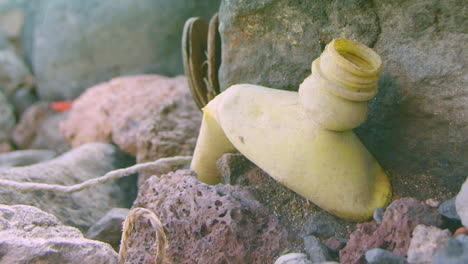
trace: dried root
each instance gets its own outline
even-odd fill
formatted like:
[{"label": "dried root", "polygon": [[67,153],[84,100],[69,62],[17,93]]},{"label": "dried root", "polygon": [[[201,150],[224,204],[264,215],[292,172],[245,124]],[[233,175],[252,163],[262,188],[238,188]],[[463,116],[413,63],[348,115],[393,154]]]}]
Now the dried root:
[{"label": "dried root", "polygon": [[68,194],[78,192],[97,185],[102,184],[137,173],[141,170],[152,169],[158,169],[162,167],[188,165],[191,162],[192,156],[175,156],[177,157],[162,158],[152,162],[142,163],[126,168],[111,171],[100,177],[91,179],[78,184],[67,186],[52,184],[25,182],[18,182],[10,180],[0,180],[0,187],[5,187],[19,191],[48,191],[57,193]]},{"label": "dried root", "polygon": [[155,213],[147,209],[143,208],[135,208],[130,211],[123,224],[123,229],[120,247],[119,256],[119,263],[124,264],[127,258],[127,251],[129,247],[128,243],[128,239],[133,231],[135,226],[134,224],[137,219],[142,218],[146,221],[148,221],[154,229],[156,236],[157,246],[156,259],[155,264],[162,264],[164,259],[165,253],[168,243],[162,224],[159,219]]}]

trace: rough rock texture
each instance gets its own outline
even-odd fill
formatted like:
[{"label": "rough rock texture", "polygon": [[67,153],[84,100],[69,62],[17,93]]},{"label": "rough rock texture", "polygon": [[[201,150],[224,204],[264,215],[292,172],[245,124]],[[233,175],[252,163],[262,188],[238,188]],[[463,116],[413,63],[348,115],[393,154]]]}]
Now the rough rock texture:
[{"label": "rough rock texture", "polygon": [[456,198],[456,203],[455,201],[456,206],[456,210],[461,220],[463,225],[467,228],[468,228],[468,177],[462,186],[462,187]]},{"label": "rough rock texture", "polygon": [[260,1],[236,1],[222,1],[220,9],[220,30],[222,41],[222,63],[220,71],[220,80],[222,89],[237,83],[252,83],[280,89],[297,90],[299,85],[310,73],[310,67],[312,59],[319,56],[323,47],[336,36],[353,37],[368,45],[374,44],[380,32],[377,15],[372,4],[364,0],[359,0],[343,4],[339,2],[321,1],[280,1],[276,0]]},{"label": "rough rock texture", "polygon": [[34,164],[49,160],[53,158],[58,154],[53,151],[47,150],[20,150],[18,151],[14,151],[6,153],[0,153],[0,167],[8,167],[25,166]]},{"label": "rough rock texture", "polygon": [[468,235],[460,235],[455,238],[449,239],[441,249],[436,252],[432,259],[432,264],[463,264],[468,263]]},{"label": "rough rock texture", "polygon": [[222,89],[236,83],[252,83],[280,89],[297,90],[300,83],[309,75],[312,60],[319,56],[324,46],[334,38],[347,38],[359,41],[374,48],[382,57],[384,67],[379,86],[379,95],[370,104],[370,114],[368,122],[357,130],[358,135],[391,176],[394,193],[397,197],[435,198],[445,200],[454,197],[468,170],[468,142],[466,138],[468,131],[468,80],[466,76],[468,30],[465,2],[457,0],[399,0],[298,1],[286,0],[224,0],[221,4],[219,16],[222,42],[222,63],[219,75]]},{"label": "rough rock texture", "polygon": [[408,255],[408,261],[412,264],[430,264],[432,257],[439,247],[440,248],[451,236],[451,232],[448,230],[442,230],[436,227],[423,225],[419,225],[414,228],[413,232],[413,236],[411,240],[407,255]]},{"label": "rough rock texture", "polygon": [[13,133],[13,140],[17,147],[21,149],[49,149],[61,153],[70,150],[70,145],[61,134],[59,130],[59,123],[66,118],[67,113],[58,113],[52,109],[49,103],[41,102],[42,103],[37,103],[28,108],[23,114]]},{"label": "rough rock texture", "polygon": [[[173,99],[163,102],[157,110],[151,115],[152,117],[141,123],[138,133],[137,140],[137,162],[140,163],[154,161],[160,158],[176,156],[188,156],[192,155],[195,147],[201,124],[202,113],[196,106],[190,94],[188,88]],[[139,182],[144,182],[149,176],[156,175],[161,175],[170,172],[173,168],[167,168],[171,170],[159,171],[141,171],[139,174]]]},{"label": "rough rock texture", "polygon": [[278,258],[274,263],[275,264],[313,264],[313,262],[309,260],[306,254],[300,253],[289,253]]},{"label": "rough rock texture", "polygon": [[0,92],[0,143],[4,143],[3,142],[7,143],[10,141],[11,137],[16,121],[11,107],[7,100],[1,91]]},{"label": "rough rock texture", "polygon": [[288,249],[295,251],[303,249],[303,241],[302,236],[312,235],[324,240],[332,236],[346,239],[354,228],[355,224],[341,219],[330,214],[324,211],[296,193],[279,183],[262,170],[252,163],[241,154],[224,154],[217,162],[217,167],[221,174],[221,181],[226,184],[240,185],[249,190],[259,202],[267,208],[270,212],[278,217],[281,223],[288,231],[288,235],[291,242]]},{"label": "rough rock texture", "polygon": [[68,117],[61,125],[61,133],[70,141],[72,146],[76,147],[89,142],[113,142],[123,150],[133,155],[137,154],[137,133],[141,122],[149,118],[154,118],[153,112],[162,104],[172,99],[188,89],[186,78],[182,76],[173,78],[169,78],[157,75],[139,75],[135,76],[119,77],[93,87],[89,89],[77,99],[74,101]]},{"label": "rough rock texture", "polygon": [[118,264],[117,255],[108,244],[83,238],[83,236],[79,230],[75,228],[63,225],[56,217],[41,210],[33,206],[19,205],[8,206],[0,204],[0,252],[2,252],[1,264],[51,263],[56,263],[79,264],[85,263],[90,264]]},{"label": "rough rock texture", "polygon": [[368,250],[365,255],[366,261],[370,264],[408,264],[408,263],[405,258],[395,254],[389,251],[378,248]]},{"label": "rough rock texture", "polygon": [[129,211],[129,209],[123,208],[113,208],[97,222],[90,227],[85,236],[90,239],[97,240],[105,242],[109,244],[117,251],[119,250],[120,240],[121,240],[122,228],[123,222],[124,222]]},{"label": "rough rock texture", "polygon": [[[130,165],[131,160],[113,145],[100,143],[91,143],[66,153],[52,160],[30,166],[0,169],[0,179],[7,179],[22,182],[34,182],[65,185],[70,185],[101,176],[110,171]],[[103,216],[110,208],[127,206],[129,198],[125,192],[126,186],[121,187],[115,181],[72,194],[64,195],[40,191],[19,193],[11,189],[1,188],[0,203],[9,204],[26,204],[36,206],[49,213],[53,214],[66,224],[86,230]]]},{"label": "rough rock texture", "polygon": [[57,0],[28,1],[25,25],[23,32],[23,48],[34,74],[37,78],[38,92],[41,99],[54,100],[73,99],[81,94],[88,87],[116,76],[140,73],[155,73],[167,75],[179,74],[183,72],[181,53],[181,36],[184,23],[189,17],[198,16],[208,19],[218,10],[220,0],[191,1],[181,0],[139,0],[137,5],[132,1],[123,0],[105,1],[95,0],[79,1]]},{"label": "rough rock texture", "polygon": [[427,205],[412,198],[404,198],[395,201],[390,204],[385,212],[383,220],[380,225],[374,222],[370,222],[357,225],[357,229],[352,233],[346,247],[340,251],[340,262],[352,264],[364,263],[364,255],[367,250],[375,248],[380,248],[388,250],[400,256],[406,256],[410,244],[412,231],[419,224],[441,226],[442,220],[436,209],[428,207]]},{"label": "rough rock texture", "polygon": [[[154,211],[159,217],[164,226],[169,244],[166,254],[166,263],[272,263],[284,248],[287,242],[285,229],[280,226],[276,217],[272,215],[247,192],[240,187],[220,184],[212,186],[201,183],[194,177],[194,172],[187,170],[181,170],[159,177],[150,177],[140,189],[138,197],[133,207],[143,207]],[[132,233],[128,241],[135,247],[129,249],[129,255],[135,255],[139,245],[144,245],[146,241],[151,241],[154,232],[150,229]]]}]

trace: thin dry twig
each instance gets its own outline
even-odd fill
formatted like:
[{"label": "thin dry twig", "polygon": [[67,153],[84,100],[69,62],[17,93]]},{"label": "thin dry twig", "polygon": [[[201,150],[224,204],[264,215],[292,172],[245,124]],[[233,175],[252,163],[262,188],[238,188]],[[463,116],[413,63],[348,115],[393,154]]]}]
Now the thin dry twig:
[{"label": "thin dry twig", "polygon": [[162,158],[152,162],[142,163],[126,168],[111,171],[100,177],[91,179],[78,184],[68,186],[44,183],[18,182],[4,179],[0,180],[0,187],[7,187],[19,191],[49,191],[57,193],[68,194],[81,191],[90,187],[105,183],[127,176],[134,174],[142,170],[149,169],[158,169],[166,166],[181,166],[189,164],[192,158],[191,156],[175,156],[177,157]]},{"label": "thin dry twig", "polygon": [[134,223],[137,218],[143,217],[150,222],[156,234],[157,247],[156,258],[155,264],[162,264],[164,259],[165,253],[168,243],[162,224],[157,215],[153,212],[145,208],[138,207],[131,210],[125,220],[123,224],[123,228],[121,241],[119,253],[119,263],[124,264],[126,260],[127,256],[128,244],[128,240],[134,228]]}]

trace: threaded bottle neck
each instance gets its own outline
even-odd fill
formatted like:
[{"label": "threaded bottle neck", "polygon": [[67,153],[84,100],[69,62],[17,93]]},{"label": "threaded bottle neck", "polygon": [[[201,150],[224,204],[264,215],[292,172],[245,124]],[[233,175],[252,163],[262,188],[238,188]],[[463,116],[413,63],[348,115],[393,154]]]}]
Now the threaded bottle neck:
[{"label": "threaded bottle neck", "polygon": [[337,39],[328,44],[321,56],[312,63],[312,75],[334,94],[346,99],[356,101],[366,101],[374,97],[377,92],[377,85],[380,72],[382,68],[382,63],[379,55],[365,45],[350,40],[342,39]]}]

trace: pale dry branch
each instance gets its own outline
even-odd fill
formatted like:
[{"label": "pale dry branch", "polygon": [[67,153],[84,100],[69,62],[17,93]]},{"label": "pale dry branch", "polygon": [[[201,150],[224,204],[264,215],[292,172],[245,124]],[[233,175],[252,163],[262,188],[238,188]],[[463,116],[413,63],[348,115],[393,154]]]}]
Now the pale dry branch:
[{"label": "pale dry branch", "polygon": [[48,191],[57,193],[68,194],[81,191],[90,187],[105,183],[134,174],[142,170],[151,169],[158,169],[162,167],[172,166],[179,166],[188,165],[193,157],[190,156],[178,156],[174,157],[162,158],[152,162],[142,163],[126,168],[111,171],[100,177],[91,179],[78,184],[68,186],[52,184],[42,183],[22,182],[18,182],[10,180],[0,179],[0,187],[5,187],[19,191],[25,192],[30,191]]},{"label": "pale dry branch", "polygon": [[145,208],[135,208],[130,211],[123,224],[123,228],[119,254],[119,263],[124,264],[126,260],[127,256],[128,244],[128,240],[134,228],[134,224],[135,220],[141,217],[144,217],[144,219],[149,221],[151,225],[154,229],[156,236],[157,246],[156,259],[155,264],[162,264],[164,259],[166,249],[168,245],[168,241],[167,241],[163,226],[158,217],[155,213]]}]

